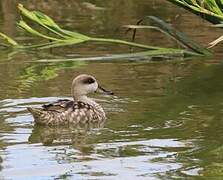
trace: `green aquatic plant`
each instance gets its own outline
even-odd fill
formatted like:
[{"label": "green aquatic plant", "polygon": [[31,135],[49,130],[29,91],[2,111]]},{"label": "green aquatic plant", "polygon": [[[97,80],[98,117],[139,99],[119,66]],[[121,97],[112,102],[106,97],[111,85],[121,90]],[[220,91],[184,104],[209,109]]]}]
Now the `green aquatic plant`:
[{"label": "green aquatic plant", "polygon": [[[183,47],[188,49],[192,52],[196,52],[195,53],[207,55],[207,56],[211,54],[209,50],[208,50],[191,39],[186,35],[183,33],[179,31],[174,29],[172,26],[158,18],[153,16],[147,16],[137,22],[137,25],[133,26],[124,26],[130,29],[134,29],[133,36],[133,41],[135,38],[137,28],[138,29],[155,29],[163,33],[169,37],[174,40],[178,43]],[[143,26],[139,25],[141,24],[145,24]]]},{"label": "green aquatic plant", "polygon": [[[132,53],[122,54],[121,57],[127,57],[150,56],[150,57],[167,55],[169,57],[173,57],[170,55],[177,56],[175,55],[182,56],[205,56],[211,54],[207,49],[198,45],[197,46],[198,49],[188,48],[192,46],[186,43],[191,43],[192,41],[186,35],[184,41],[187,48],[180,49],[176,48],[166,48],[153,46],[117,39],[104,38],[90,37],[77,32],[66,30],[62,28],[57,24],[48,16],[38,11],[30,11],[22,6],[24,5],[19,4],[18,7],[22,17],[18,24],[18,26],[26,31],[32,35],[37,36],[46,40],[48,42],[38,44],[28,45],[22,45],[6,35],[0,32],[0,37],[6,41],[8,46],[12,47],[14,49],[20,49],[25,50],[34,49],[47,49],[52,48],[69,45],[73,45],[91,41],[105,43],[110,43],[126,45],[139,48],[146,50],[147,51]],[[36,30],[33,26],[29,25],[26,20],[28,20],[42,27],[43,31]],[[169,25],[161,20],[157,18],[154,20],[162,22],[164,28],[163,31],[169,31]],[[176,35],[172,34],[172,38]],[[192,42],[196,45],[198,43]],[[180,38],[175,38],[178,40]],[[168,32],[165,34],[169,34]]]},{"label": "green aquatic plant", "polygon": [[[212,27],[217,27],[222,28],[223,26],[223,1],[221,0],[168,0],[168,1],[173,3],[188,10],[193,13],[215,25]],[[209,43],[209,48],[213,47],[223,40],[223,36],[220,36],[220,37],[213,41]]]},{"label": "green aquatic plant", "polygon": [[223,5],[223,1],[221,0],[168,0],[168,1],[173,3],[190,11],[198,15],[204,19],[214,24],[221,24],[223,20],[223,10],[222,12]]}]

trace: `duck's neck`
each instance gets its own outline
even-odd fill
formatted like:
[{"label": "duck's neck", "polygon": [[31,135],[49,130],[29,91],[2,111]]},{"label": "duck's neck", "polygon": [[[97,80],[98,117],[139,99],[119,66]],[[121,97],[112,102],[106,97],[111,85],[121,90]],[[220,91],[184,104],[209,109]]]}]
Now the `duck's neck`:
[{"label": "duck's neck", "polygon": [[99,104],[94,101],[90,98],[85,95],[84,95],[77,97],[73,97],[75,101],[80,101],[88,104],[94,107],[101,106]]}]

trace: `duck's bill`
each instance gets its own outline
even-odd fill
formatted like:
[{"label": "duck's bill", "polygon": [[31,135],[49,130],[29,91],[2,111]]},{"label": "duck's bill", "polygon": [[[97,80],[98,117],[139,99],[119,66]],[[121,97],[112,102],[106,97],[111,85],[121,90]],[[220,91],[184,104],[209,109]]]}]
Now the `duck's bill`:
[{"label": "duck's bill", "polygon": [[96,91],[107,94],[108,95],[112,95],[115,94],[111,91],[109,91],[105,89],[100,86],[98,86],[98,90]]}]

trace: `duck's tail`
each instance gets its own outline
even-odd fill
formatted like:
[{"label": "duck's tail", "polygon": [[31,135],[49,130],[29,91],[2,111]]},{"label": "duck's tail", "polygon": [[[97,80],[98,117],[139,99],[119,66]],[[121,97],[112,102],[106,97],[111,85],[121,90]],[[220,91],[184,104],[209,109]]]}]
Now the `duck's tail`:
[{"label": "duck's tail", "polygon": [[36,122],[38,123],[39,119],[40,119],[46,115],[47,115],[47,112],[41,109],[35,108],[27,107],[27,109],[33,116]]}]

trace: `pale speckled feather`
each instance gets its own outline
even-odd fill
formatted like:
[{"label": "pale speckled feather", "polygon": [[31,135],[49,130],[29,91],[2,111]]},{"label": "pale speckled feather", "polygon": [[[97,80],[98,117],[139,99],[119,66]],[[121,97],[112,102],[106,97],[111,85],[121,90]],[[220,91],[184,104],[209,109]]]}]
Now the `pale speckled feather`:
[{"label": "pale speckled feather", "polygon": [[42,106],[42,109],[32,108],[28,108],[28,109],[33,115],[36,123],[38,124],[47,125],[76,124],[81,122],[83,123],[99,121],[102,121],[106,119],[105,114],[103,110],[99,104],[97,108],[83,102],[77,101],[77,102],[65,99],[61,100],[59,100],[53,103],[48,104]]}]

